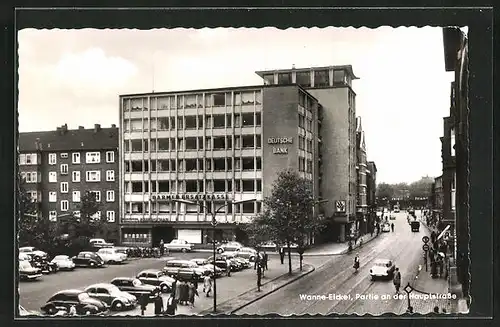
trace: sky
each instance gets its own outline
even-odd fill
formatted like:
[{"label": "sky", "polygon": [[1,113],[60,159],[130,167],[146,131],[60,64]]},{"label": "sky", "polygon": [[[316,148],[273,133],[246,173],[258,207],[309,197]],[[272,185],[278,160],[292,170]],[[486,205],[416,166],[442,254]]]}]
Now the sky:
[{"label": "sky", "polygon": [[96,124],[106,127],[119,123],[119,94],[174,91],[263,84],[262,79],[253,72],[263,70],[342,65],[352,65],[354,74],[360,78],[352,83],[356,95],[356,115],[360,116],[365,134],[368,160],[377,163],[377,183],[413,182],[424,176],[440,176],[442,171],[440,138],[443,133],[443,118],[449,114],[450,100],[450,83],[454,77],[452,72],[445,72],[442,29],[434,27],[417,28],[411,27],[367,29],[341,28],[305,28],[281,30],[269,27],[260,29],[252,28],[121,30],[82,29],[78,30],[47,30],[25,29],[18,33],[19,75],[19,96],[18,103],[20,132],[53,130],[67,122],[69,130],[79,126],[92,127]]}]

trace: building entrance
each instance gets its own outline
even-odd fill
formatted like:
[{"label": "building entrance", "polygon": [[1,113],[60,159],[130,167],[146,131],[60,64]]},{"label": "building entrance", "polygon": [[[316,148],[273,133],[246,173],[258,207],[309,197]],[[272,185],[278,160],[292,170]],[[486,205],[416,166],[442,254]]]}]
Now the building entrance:
[{"label": "building entrance", "polygon": [[171,241],[175,238],[175,231],[173,227],[167,226],[156,226],[152,228],[152,243],[153,247],[158,247],[162,239],[165,244],[169,243]]}]

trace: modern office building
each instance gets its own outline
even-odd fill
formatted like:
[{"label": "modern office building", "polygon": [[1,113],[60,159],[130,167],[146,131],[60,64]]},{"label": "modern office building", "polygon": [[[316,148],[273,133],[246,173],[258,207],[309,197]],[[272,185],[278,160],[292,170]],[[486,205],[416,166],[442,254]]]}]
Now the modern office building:
[{"label": "modern office building", "polygon": [[[118,128],[114,125],[110,128],[102,128],[98,123],[90,130],[80,126],[77,130],[68,130],[66,123],[55,131],[19,133],[19,171],[25,182],[25,188],[32,198],[39,203],[39,215],[52,221],[56,222],[63,217],[78,217],[82,197],[85,191],[89,190],[95,193],[100,206],[95,218],[105,219],[107,223],[114,225],[118,231],[118,163]],[[114,235],[108,235],[109,241],[118,241],[118,233]]]},{"label": "modern office building", "polygon": [[357,183],[356,212],[356,218],[357,230],[359,230],[361,235],[366,234],[367,232],[367,216],[368,212],[367,197],[367,160],[366,151],[365,134],[362,128],[361,121],[361,117],[357,117],[356,120],[357,124],[356,131],[356,161]]},{"label": "modern office building", "polygon": [[[120,202],[120,227],[121,243],[125,245],[157,245],[162,238],[166,243],[177,237],[193,243],[207,243],[214,237],[218,240],[244,240],[245,235],[238,226],[248,222],[261,211],[263,198],[270,193],[273,182],[281,170],[288,168],[296,169],[302,176],[313,181],[314,195],[320,198],[320,156],[319,149],[322,106],[303,87],[291,83],[287,85],[266,85],[172,92],[120,95],[120,123],[122,127],[120,137],[120,192],[123,196]],[[212,236],[212,212],[217,212],[216,219],[218,223]],[[193,204],[176,202],[177,199],[192,200]],[[252,202],[236,204],[232,202],[242,200],[256,200]]]},{"label": "modern office building", "polygon": [[323,205],[324,213],[331,223],[322,235],[323,241],[339,241],[344,242],[348,236],[356,233],[356,206],[357,186],[356,153],[356,95],[352,87],[352,81],[358,79],[354,74],[351,64],[350,65],[336,66],[305,68],[297,68],[263,71],[255,72],[264,79],[265,85],[281,85],[298,84],[319,101],[323,109],[321,129],[320,133],[322,158],[320,171],[322,175],[321,190],[321,196],[330,201]]}]

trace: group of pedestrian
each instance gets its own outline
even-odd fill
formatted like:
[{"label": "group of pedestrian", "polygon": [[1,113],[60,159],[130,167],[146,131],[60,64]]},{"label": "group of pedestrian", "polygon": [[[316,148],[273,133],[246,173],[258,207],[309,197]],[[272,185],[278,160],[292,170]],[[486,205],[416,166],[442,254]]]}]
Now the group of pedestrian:
[{"label": "group of pedestrian", "polygon": [[189,305],[194,308],[195,301],[195,297],[198,296],[199,298],[198,289],[198,282],[191,280],[190,281],[181,279],[177,279],[172,286],[172,291],[174,294],[174,298],[178,304],[183,305]]}]

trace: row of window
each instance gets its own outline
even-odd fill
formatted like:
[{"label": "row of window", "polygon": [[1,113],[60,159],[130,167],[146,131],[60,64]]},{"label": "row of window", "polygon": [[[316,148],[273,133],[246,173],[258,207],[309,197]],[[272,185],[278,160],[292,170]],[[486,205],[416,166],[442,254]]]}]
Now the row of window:
[{"label": "row of window", "polygon": [[[101,170],[96,170],[94,171],[85,171],[86,182],[101,182]],[[106,170],[106,181],[111,182],[115,181],[115,170]],[[81,171],[72,171],[72,182],[81,182]],[[49,172],[49,183],[57,183],[57,172],[51,171],[53,172]],[[61,175],[68,175],[68,167],[64,163],[61,167]],[[26,173],[26,181],[29,174],[31,179],[35,173],[30,173]],[[23,173],[20,174],[23,176]]]},{"label": "row of window", "polygon": [[124,141],[124,152],[173,151],[177,150],[181,151],[198,150],[212,150],[234,149],[241,149],[262,148],[261,134],[252,134],[250,135],[234,136],[234,146],[232,136],[200,137],[170,138],[146,139],[142,140],[138,139],[128,140]]},{"label": "row of window", "polygon": [[[115,200],[115,191],[113,190],[109,190],[107,191],[106,192],[106,202],[114,202]],[[81,191],[73,191],[72,194],[72,202],[76,202],[77,203],[81,201]],[[53,191],[49,191],[49,202],[53,203],[57,202],[57,192]],[[67,183],[61,183],[61,193],[69,193],[69,189]],[[97,202],[101,202],[101,191],[88,191],[95,194],[96,200]],[[64,210],[65,211],[68,209]]]},{"label": "row of window", "polygon": [[305,158],[301,157],[299,157],[299,172],[303,172],[312,173],[313,160],[306,160]]},{"label": "row of window", "polygon": [[299,150],[304,150],[310,153],[314,152],[313,151],[313,141],[305,138],[306,137],[300,136],[298,138],[298,146]]},{"label": "row of window", "polygon": [[239,214],[239,213],[250,214],[260,213],[262,209],[262,205],[261,202],[251,202],[238,204],[234,204],[231,202],[201,202],[197,204],[188,204],[172,202],[161,203],[149,202],[133,202],[125,204],[125,209],[127,214],[163,214],[161,213],[170,214],[209,214],[217,210],[221,214],[230,214],[234,213]]},{"label": "row of window", "polygon": [[[116,216],[115,211],[106,211],[106,216],[107,222],[108,222],[112,223],[116,221]],[[49,211],[49,220],[54,222],[57,221],[57,211]],[[101,219],[101,211],[97,211],[92,217],[94,219]],[[78,218],[79,216],[80,218],[80,211],[73,211],[73,215]],[[69,205],[66,200],[66,208],[70,207],[69,206]],[[69,209],[67,209],[63,211],[67,211]],[[61,205],[62,207],[62,203],[61,201]]]},{"label": "row of window", "polygon": [[[101,152],[85,152],[85,163],[89,164],[100,163],[101,161]],[[107,151],[105,154],[106,163],[115,163],[115,151]],[[48,159],[49,165],[57,165],[57,153],[48,153]],[[81,164],[81,155],[79,152],[75,152],[71,154],[72,156],[72,164]],[[68,153],[60,153],[60,158],[68,158]],[[20,159],[21,162],[21,156]]]},{"label": "row of window", "polygon": [[235,171],[242,171],[262,170],[262,159],[259,157],[244,157],[240,158],[234,158],[234,165],[232,158],[180,159],[153,160],[149,161],[125,161],[125,173],[138,172],[184,172],[207,171],[233,171],[233,166]]},{"label": "row of window", "polygon": [[181,130],[211,128],[230,128],[234,126],[235,128],[242,127],[262,126],[262,117],[261,113],[244,113],[242,114],[235,114],[233,120],[230,114],[225,115],[223,114],[220,115],[206,116],[204,120],[202,115],[194,116],[185,116],[171,117],[161,117],[148,119],[147,117],[136,119],[125,119],[124,130],[126,132],[156,131],[177,130]]},{"label": "row of window", "polygon": [[312,120],[308,118],[301,114],[299,114],[298,119],[298,123],[299,127],[304,128],[309,132],[312,132]]},{"label": "row of window", "polygon": [[216,180],[183,180],[177,181],[173,180],[157,181],[151,181],[151,185],[147,181],[141,182],[125,182],[125,191],[126,193],[159,192],[163,193],[170,192],[189,192],[193,193],[198,192],[241,192],[262,192],[262,181],[253,179],[245,180],[238,179],[233,182],[232,180]]},{"label": "row of window", "polygon": [[[344,70],[333,70],[333,79],[331,82],[330,79],[329,70],[316,70],[314,71],[299,71],[295,72],[295,83],[296,83],[304,87],[327,87],[333,85],[339,84],[344,85],[350,85],[349,77]],[[284,85],[293,83],[293,77],[292,72],[283,72],[278,74],[278,84]],[[271,85],[275,84],[274,81],[274,74],[267,74],[263,76],[265,84]]]},{"label": "row of window", "polygon": [[262,95],[261,91],[248,91],[246,92],[234,92],[234,96],[232,92],[225,92],[210,94],[201,94],[175,95],[159,97],[151,97],[149,103],[147,98],[125,99],[123,103],[123,111],[133,111],[148,110],[149,107],[152,110],[164,110],[212,107],[226,106],[237,105],[262,104]]},{"label": "row of window", "polygon": [[40,163],[41,161],[40,155],[35,153],[32,153],[28,154],[19,154],[19,165],[36,165]]}]

